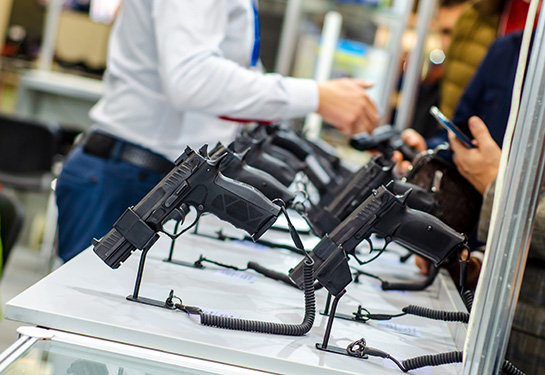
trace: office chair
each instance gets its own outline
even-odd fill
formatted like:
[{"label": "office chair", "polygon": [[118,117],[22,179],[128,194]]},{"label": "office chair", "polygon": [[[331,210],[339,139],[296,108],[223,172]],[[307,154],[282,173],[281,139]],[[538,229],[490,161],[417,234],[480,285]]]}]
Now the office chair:
[{"label": "office chair", "polygon": [[2,242],[2,246],[3,250],[2,255],[2,267],[5,267],[7,263],[9,255],[20,233],[24,218],[24,213],[22,204],[14,195],[0,190],[0,238]]},{"label": "office chair", "polygon": [[55,162],[59,156],[61,146],[62,132],[59,125],[36,120],[13,116],[0,115],[0,185],[20,191],[44,192],[50,194],[46,210],[46,226],[42,242],[41,257],[43,261],[51,264],[55,253],[54,249],[57,213],[52,186],[55,176],[53,169]]},{"label": "office chair", "polygon": [[20,190],[43,191],[49,189],[53,176],[52,169],[56,155],[58,154],[61,136],[60,126],[34,120],[0,114],[0,183]]}]

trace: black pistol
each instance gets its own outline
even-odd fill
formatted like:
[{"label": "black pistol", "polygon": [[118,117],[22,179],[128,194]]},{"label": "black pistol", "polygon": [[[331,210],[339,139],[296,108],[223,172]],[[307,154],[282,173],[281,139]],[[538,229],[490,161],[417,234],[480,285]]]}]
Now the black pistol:
[{"label": "black pistol", "polygon": [[389,159],[391,158],[395,150],[400,151],[403,155],[404,159],[411,161],[416,157],[417,151],[412,148],[401,139],[401,132],[390,125],[384,125],[377,128],[372,135],[361,133],[353,136],[349,144],[354,148],[361,151],[372,150],[376,150],[380,152]]},{"label": "black pistol", "polygon": [[237,136],[235,140],[228,146],[231,150],[240,155],[247,164],[255,168],[265,171],[271,175],[285,186],[290,186],[294,180],[297,172],[294,168],[283,161],[271,155],[265,142],[265,137],[256,137],[251,133],[244,133]]},{"label": "black pistol", "polygon": [[[277,157],[281,158],[281,155],[275,154],[282,151],[273,149],[275,145],[284,151],[285,156],[292,158],[287,162],[291,165],[296,166],[296,170],[304,173],[315,187],[321,195],[325,194],[332,184],[337,181],[340,176],[331,163],[331,159],[325,157],[317,152],[317,147],[313,147],[310,142],[303,136],[290,129],[276,125],[270,125],[264,129],[270,134],[272,145],[271,149],[273,153]],[[295,162],[291,156],[296,158]]]},{"label": "black pistol", "polygon": [[[439,266],[450,254],[467,243],[466,236],[453,230],[437,218],[429,214],[406,207],[406,201],[410,191],[401,196],[395,194],[386,187],[382,186],[377,189],[338,226],[330,234],[322,239],[309,255],[313,258],[316,278],[331,294],[336,295],[342,291],[353,279],[348,265],[348,254],[355,256],[355,249],[357,245],[374,233],[386,239],[387,242],[395,241],[403,245],[415,253],[431,261],[435,266]],[[298,286],[302,286],[303,280],[303,261],[289,272],[289,276]]]},{"label": "black pistol", "polygon": [[[394,178],[392,172],[395,163],[381,155],[377,155],[371,159],[368,163],[363,166],[351,177],[337,187],[334,191],[332,200],[323,206],[321,200],[319,204],[310,207],[307,212],[308,219],[319,236],[330,233],[346,218],[379,186],[388,184]],[[427,193],[424,189],[418,186],[396,180],[392,182],[391,188],[397,194],[403,194],[411,188],[412,192],[408,198],[408,206],[415,209],[433,214],[438,211],[438,206],[432,195]]]},{"label": "black pistol", "polygon": [[211,159],[221,158],[220,165],[220,171],[225,176],[252,186],[256,188],[264,194],[269,200],[279,199],[289,207],[295,198],[294,194],[285,186],[268,173],[260,169],[255,168],[245,163],[242,157],[220,143],[218,143],[209,153]]},{"label": "black pistol", "polygon": [[197,220],[203,212],[209,212],[243,230],[250,234],[253,239],[258,239],[275,221],[282,208],[274,204],[259,191],[253,187],[226,177],[221,174],[219,168],[221,157],[211,161],[204,146],[198,153],[188,147],[176,161],[175,166],[136,206],[128,208],[117,221],[112,229],[99,241],[93,239],[94,251],[110,268],[118,268],[136,249],[147,250],[160,238],[158,232],[163,231],[163,224],[172,219],[184,219],[188,204],[197,210]]},{"label": "black pistol", "polygon": [[[260,125],[236,138],[233,149],[237,152],[245,152],[249,155],[244,159],[248,164],[272,174],[284,184],[288,186],[292,183],[297,172],[303,172],[316,188],[321,195],[326,193],[327,188],[336,177],[335,171],[328,167],[327,160],[317,157],[313,149],[308,143],[304,137],[300,137],[290,130],[283,128],[278,125]],[[268,165],[264,165],[262,160],[265,156],[283,163],[283,167]],[[238,151],[243,149],[248,143],[251,149],[247,151]],[[290,175],[284,170],[287,165],[292,171]]]}]

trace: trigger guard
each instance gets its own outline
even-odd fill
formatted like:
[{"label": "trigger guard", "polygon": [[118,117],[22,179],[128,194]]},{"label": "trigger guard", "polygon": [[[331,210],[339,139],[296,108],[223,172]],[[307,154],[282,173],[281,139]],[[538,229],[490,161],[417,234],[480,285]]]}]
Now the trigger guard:
[{"label": "trigger guard", "polygon": [[[184,223],[186,217],[189,212],[189,208],[185,209],[181,208],[176,208],[168,217],[166,221],[172,220],[176,220],[175,231],[176,231],[179,225]],[[195,220],[187,227],[183,229],[178,233],[171,233],[165,230],[163,225],[160,231],[172,239],[176,239],[185,233],[190,229],[194,227],[200,218],[203,212],[197,210],[197,214]]]},{"label": "trigger guard", "polygon": [[199,220],[202,214],[202,213],[198,211],[195,219],[189,226],[184,229],[179,233],[175,235],[175,239],[179,237],[195,226]]}]

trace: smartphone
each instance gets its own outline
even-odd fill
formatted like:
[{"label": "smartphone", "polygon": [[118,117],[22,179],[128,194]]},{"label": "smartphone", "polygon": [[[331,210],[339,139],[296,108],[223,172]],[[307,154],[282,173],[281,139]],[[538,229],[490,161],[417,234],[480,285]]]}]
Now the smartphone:
[{"label": "smartphone", "polygon": [[453,122],[449,119],[435,106],[431,106],[429,111],[432,116],[446,129],[451,131],[465,144],[470,148],[476,148],[472,143],[470,138],[463,133]]}]

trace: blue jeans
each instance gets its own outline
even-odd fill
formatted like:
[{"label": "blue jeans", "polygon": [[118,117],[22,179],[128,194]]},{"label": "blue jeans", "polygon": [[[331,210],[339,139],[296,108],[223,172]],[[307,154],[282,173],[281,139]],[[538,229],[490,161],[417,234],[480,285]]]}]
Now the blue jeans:
[{"label": "blue jeans", "polygon": [[67,261],[91,245],[93,238],[99,239],[112,229],[115,222],[127,208],[135,205],[163,178],[159,173],[121,161],[118,157],[121,147],[119,142],[115,147],[113,154],[109,159],[104,159],[84,153],[82,146],[77,146],[66,159],[56,185],[56,196],[59,213],[58,222],[58,253],[63,261]]}]

